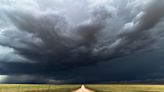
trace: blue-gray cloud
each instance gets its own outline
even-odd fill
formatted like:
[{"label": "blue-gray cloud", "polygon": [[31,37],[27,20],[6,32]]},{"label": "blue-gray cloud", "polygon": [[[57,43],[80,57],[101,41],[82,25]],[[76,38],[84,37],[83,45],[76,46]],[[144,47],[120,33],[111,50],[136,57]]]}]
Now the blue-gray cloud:
[{"label": "blue-gray cloud", "polygon": [[154,0],[148,0],[144,1],[138,0],[126,0],[122,2],[120,0],[112,1],[103,0],[105,1],[98,0],[94,3],[92,0],[86,1],[76,1],[70,0],[66,1],[64,0],[58,1],[56,0],[52,1],[48,0],[46,3],[40,0],[25,0],[19,1],[15,0],[11,1],[6,1],[2,0],[0,3],[1,4],[0,9],[1,14],[0,17],[0,47],[7,49],[6,51],[9,59],[0,56],[0,70],[1,74],[10,75],[32,75],[43,76],[41,75],[50,76],[56,76],[55,73],[61,71],[65,71],[69,69],[74,69],[83,66],[94,65],[103,61],[110,62],[111,59],[113,59],[131,54],[150,50],[156,48],[156,44],[158,44],[162,39],[162,31],[163,27],[159,25],[163,25],[164,7],[164,2],[160,0],[152,1]]}]

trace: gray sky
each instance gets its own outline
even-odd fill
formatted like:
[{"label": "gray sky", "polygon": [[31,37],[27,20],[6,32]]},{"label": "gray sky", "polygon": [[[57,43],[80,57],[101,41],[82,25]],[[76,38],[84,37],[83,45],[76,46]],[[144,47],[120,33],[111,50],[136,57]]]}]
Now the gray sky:
[{"label": "gray sky", "polygon": [[[128,81],[140,80],[139,81],[151,80],[155,82],[163,79],[164,75],[162,73],[164,68],[163,57],[164,52],[163,48],[164,12],[164,0],[45,0],[47,1],[41,0],[1,0],[0,3],[0,82],[3,83],[83,83],[81,82],[90,83],[96,83]],[[105,77],[103,79],[99,78],[103,76]]]}]

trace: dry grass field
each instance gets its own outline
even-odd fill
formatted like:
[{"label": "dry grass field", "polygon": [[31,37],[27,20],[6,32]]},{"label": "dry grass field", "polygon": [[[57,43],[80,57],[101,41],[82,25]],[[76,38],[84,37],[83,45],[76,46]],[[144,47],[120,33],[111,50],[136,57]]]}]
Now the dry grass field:
[{"label": "dry grass field", "polygon": [[[80,88],[81,85],[43,85],[37,84],[39,85],[23,84],[1,84],[0,87],[0,92],[72,92],[72,91],[77,89]],[[164,92],[164,85],[86,85],[85,84],[86,88],[93,90],[95,92]]]},{"label": "dry grass field", "polygon": [[80,85],[39,85],[41,84],[37,85],[25,84],[1,84],[0,87],[0,92],[71,92],[73,90],[80,88]]},{"label": "dry grass field", "polygon": [[87,88],[94,89],[95,91],[96,92],[164,92],[164,85],[86,85]]}]

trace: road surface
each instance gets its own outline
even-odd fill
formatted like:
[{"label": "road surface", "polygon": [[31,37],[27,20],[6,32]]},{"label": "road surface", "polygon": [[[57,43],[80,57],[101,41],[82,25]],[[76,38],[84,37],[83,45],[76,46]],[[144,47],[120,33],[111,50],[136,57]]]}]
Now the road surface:
[{"label": "road surface", "polygon": [[81,88],[78,89],[71,92],[95,92],[91,90],[90,90],[84,87],[86,86],[82,85]]}]

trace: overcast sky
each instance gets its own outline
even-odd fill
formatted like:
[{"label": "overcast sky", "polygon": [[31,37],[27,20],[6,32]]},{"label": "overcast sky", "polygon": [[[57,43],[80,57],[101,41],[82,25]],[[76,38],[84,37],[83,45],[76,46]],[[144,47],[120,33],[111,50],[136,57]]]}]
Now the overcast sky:
[{"label": "overcast sky", "polygon": [[164,41],[164,0],[0,0],[0,83],[102,83],[126,81],[144,81],[149,80],[155,82],[164,80],[164,47],[163,49]]}]

